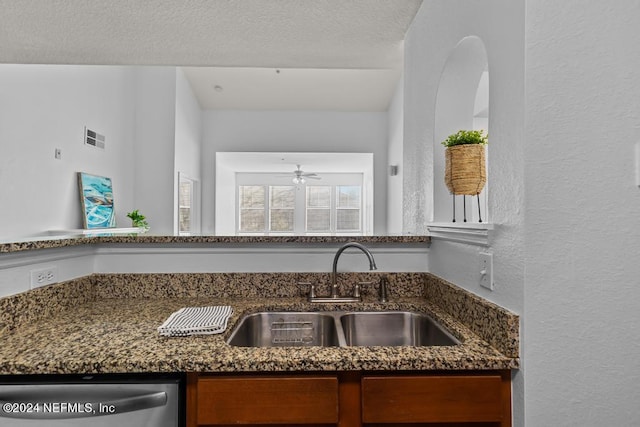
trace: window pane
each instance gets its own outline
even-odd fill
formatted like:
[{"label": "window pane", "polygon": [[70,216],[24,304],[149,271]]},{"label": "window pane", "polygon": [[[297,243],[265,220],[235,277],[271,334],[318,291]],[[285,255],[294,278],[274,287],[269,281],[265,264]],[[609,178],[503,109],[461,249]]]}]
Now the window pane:
[{"label": "window pane", "polygon": [[306,230],[316,232],[326,231],[330,231],[330,209],[307,209],[307,219]]},{"label": "window pane", "polygon": [[360,209],[349,209],[345,210],[343,209],[337,211],[337,231],[356,230],[360,229]]},{"label": "window pane", "polygon": [[311,232],[331,232],[331,212],[330,208],[331,202],[331,186],[307,186],[306,221],[306,231]]},{"label": "window pane", "polygon": [[193,185],[192,181],[185,179],[181,177],[179,183],[179,193],[178,195],[179,201],[178,211],[179,229],[180,234],[192,232],[191,227],[192,199],[192,193]]},{"label": "window pane", "polygon": [[331,187],[327,186],[307,186],[307,208],[330,208],[330,201]]},{"label": "window pane", "polygon": [[270,201],[270,209],[280,208],[284,208],[293,209],[295,206],[295,186],[271,186],[270,189],[271,194]]},{"label": "window pane", "polygon": [[294,229],[294,209],[271,209],[270,214],[270,231],[288,232],[292,232]]},{"label": "window pane", "polygon": [[240,223],[239,230],[242,232],[265,232],[265,214],[264,210],[265,202],[265,192],[266,190],[264,186],[239,186],[239,191]]},{"label": "window pane", "polygon": [[270,222],[269,227],[270,231],[281,232],[293,232],[294,226],[295,191],[295,186],[270,186]]},{"label": "window pane", "polygon": [[264,210],[255,209],[242,209],[240,212],[240,232],[263,232],[265,227],[265,214]]},{"label": "window pane", "polygon": [[191,206],[191,183],[189,182],[180,182],[179,189],[179,205],[182,206]]},{"label": "window pane", "polygon": [[337,186],[337,208],[353,208],[360,209],[360,198],[361,186]]},{"label": "window pane", "polygon": [[179,231],[182,232],[187,232],[191,231],[191,217],[190,219],[191,209],[189,208],[181,208],[183,207],[179,208]]},{"label": "window pane", "polygon": [[246,208],[264,208],[265,200],[265,186],[239,186],[240,207],[241,209]]}]

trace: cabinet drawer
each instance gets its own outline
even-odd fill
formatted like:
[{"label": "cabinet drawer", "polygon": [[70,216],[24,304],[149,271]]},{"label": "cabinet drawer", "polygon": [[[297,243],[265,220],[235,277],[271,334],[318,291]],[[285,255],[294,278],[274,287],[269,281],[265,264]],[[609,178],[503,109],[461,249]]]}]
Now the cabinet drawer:
[{"label": "cabinet drawer", "polygon": [[323,424],[336,423],[338,419],[338,381],[336,376],[326,376],[282,377],[241,377],[199,378],[197,386],[197,424]]},{"label": "cabinet drawer", "polygon": [[362,378],[362,415],[364,423],[392,423],[459,422],[482,422],[501,421],[503,416],[501,393],[502,378],[498,375],[477,376],[406,376],[400,377],[368,376]]}]

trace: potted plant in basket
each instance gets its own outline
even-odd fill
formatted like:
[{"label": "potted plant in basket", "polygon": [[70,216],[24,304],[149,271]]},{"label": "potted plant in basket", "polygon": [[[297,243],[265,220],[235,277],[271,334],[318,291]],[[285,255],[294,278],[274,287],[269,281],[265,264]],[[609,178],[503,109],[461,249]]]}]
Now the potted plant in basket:
[{"label": "potted plant in basket", "polygon": [[445,155],[446,159],[445,166],[445,183],[452,195],[478,195],[482,190],[486,182],[485,150],[484,146],[488,143],[488,139],[483,130],[461,130],[456,133],[449,136],[442,143],[446,148]]}]

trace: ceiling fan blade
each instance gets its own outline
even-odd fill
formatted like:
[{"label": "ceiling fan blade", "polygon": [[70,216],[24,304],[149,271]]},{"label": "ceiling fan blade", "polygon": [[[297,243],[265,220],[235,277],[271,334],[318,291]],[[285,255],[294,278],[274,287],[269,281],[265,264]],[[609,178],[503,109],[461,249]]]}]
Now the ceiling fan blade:
[{"label": "ceiling fan blade", "polygon": [[290,173],[277,173],[272,176],[281,177],[286,177],[301,178],[307,178],[317,180],[323,179],[316,173],[306,173],[301,169],[301,165],[296,165],[297,167],[298,168]]}]

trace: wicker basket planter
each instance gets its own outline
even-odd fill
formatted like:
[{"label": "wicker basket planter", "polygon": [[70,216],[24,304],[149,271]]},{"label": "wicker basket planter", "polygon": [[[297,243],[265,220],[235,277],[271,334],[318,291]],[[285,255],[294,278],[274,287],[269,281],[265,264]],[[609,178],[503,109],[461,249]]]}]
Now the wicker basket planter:
[{"label": "wicker basket planter", "polygon": [[445,152],[445,183],[451,194],[458,195],[478,195],[484,187],[486,182],[485,147],[481,144],[465,144],[448,147]]}]

